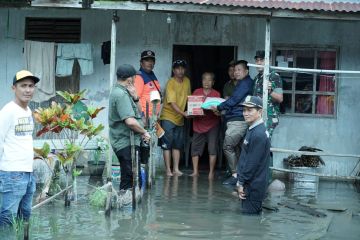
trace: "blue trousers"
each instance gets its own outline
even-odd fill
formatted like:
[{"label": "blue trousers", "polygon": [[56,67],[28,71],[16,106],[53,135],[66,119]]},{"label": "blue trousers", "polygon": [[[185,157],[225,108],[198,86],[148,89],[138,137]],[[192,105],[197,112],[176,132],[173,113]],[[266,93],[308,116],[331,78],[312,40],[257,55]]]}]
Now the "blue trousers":
[{"label": "blue trousers", "polygon": [[0,227],[2,227],[13,224],[14,220],[17,218],[19,218],[26,221],[29,220],[31,212],[33,195],[36,189],[36,182],[33,173],[27,172],[16,172],[0,171]]}]

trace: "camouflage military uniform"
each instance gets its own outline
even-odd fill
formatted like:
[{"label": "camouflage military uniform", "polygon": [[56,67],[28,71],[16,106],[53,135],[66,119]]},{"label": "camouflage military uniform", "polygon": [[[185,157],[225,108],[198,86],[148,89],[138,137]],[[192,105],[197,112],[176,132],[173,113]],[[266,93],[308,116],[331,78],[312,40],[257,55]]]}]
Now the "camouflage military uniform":
[{"label": "camouflage military uniform", "polygon": [[[278,125],[279,121],[280,108],[280,104],[276,102],[274,102],[269,93],[268,97],[267,108],[267,119],[266,126],[269,133],[271,139],[274,130],[277,125]],[[271,82],[272,90],[276,93],[282,94],[283,92],[282,86],[282,82],[279,74],[275,73],[276,72],[271,72],[269,78],[269,82]],[[254,90],[253,95],[256,96],[263,97],[263,73],[259,73],[254,79]]]}]

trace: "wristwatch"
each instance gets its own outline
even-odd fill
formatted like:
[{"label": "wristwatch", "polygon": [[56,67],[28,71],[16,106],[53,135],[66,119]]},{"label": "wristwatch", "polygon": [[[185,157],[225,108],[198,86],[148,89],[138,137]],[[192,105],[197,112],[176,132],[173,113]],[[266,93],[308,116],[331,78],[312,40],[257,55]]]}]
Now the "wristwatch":
[{"label": "wristwatch", "polygon": [[136,103],[139,102],[139,98],[135,99],[132,100]]}]

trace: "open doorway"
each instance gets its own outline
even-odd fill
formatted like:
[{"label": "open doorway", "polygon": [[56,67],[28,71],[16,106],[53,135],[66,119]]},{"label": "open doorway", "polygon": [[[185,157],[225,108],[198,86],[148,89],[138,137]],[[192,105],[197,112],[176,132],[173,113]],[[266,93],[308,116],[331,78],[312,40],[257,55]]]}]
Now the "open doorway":
[{"label": "open doorway", "polygon": [[[222,94],[223,86],[228,80],[228,65],[230,61],[237,59],[237,46],[215,46],[193,45],[173,45],[173,60],[180,59],[184,59],[188,63],[187,74],[191,81],[192,92],[196,89],[202,87],[202,82],[201,77],[204,72],[213,72],[215,75],[215,80],[214,89],[218,91]],[[186,141],[184,155],[185,161],[182,161],[186,168],[192,168],[190,146],[192,132],[192,128],[191,121],[186,121],[190,124],[186,124]],[[209,166],[207,149],[207,145],[199,162],[199,170],[208,170]],[[225,168],[224,157],[221,148],[217,157],[217,168]]]},{"label": "open doorway", "polygon": [[179,59],[183,59],[187,61],[188,65],[187,74],[190,78],[191,82],[192,91],[202,86],[201,77],[202,73],[206,71],[213,72],[216,77],[214,88],[221,93],[224,85],[227,80],[228,82],[228,75],[227,73],[228,63],[232,60],[236,59],[237,55],[237,46],[214,46],[192,45],[173,45],[173,60]]}]

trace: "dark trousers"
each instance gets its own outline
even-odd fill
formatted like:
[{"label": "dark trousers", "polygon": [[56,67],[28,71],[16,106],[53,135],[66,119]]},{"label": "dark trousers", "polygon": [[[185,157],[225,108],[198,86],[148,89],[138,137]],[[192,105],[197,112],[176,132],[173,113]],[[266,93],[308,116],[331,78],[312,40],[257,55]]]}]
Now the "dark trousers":
[{"label": "dark trousers", "polygon": [[262,201],[258,201],[246,199],[243,199],[241,205],[242,203],[242,213],[247,214],[259,214],[262,210]]},{"label": "dark trousers", "polygon": [[[120,186],[120,190],[124,190],[131,189],[133,184],[132,160],[131,157],[131,146],[128,146],[116,152],[116,155],[118,159],[120,164],[121,176]],[[140,167],[140,158],[138,167],[139,171],[138,173],[139,179],[139,187],[141,188],[142,183]],[[141,148],[137,146],[136,145],[135,150],[139,153],[140,149]]]}]

